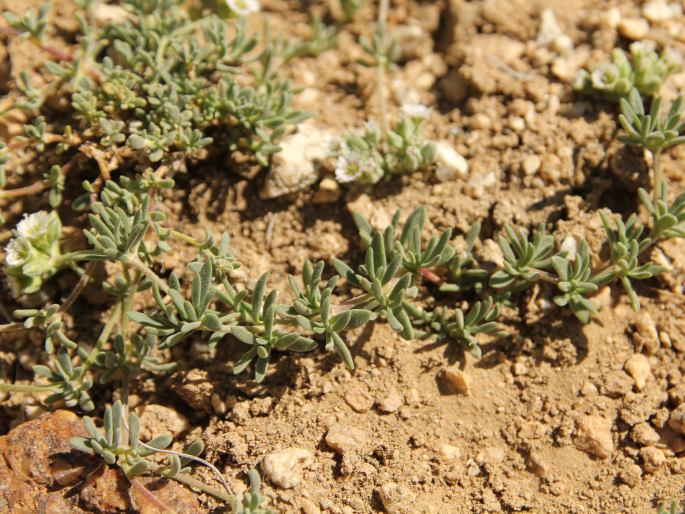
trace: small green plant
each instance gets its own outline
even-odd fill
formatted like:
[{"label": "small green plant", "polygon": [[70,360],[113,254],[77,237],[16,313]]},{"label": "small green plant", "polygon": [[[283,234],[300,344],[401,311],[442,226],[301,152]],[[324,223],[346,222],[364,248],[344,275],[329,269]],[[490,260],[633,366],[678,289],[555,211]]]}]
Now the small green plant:
[{"label": "small green plant", "polygon": [[657,94],[664,80],[682,66],[682,57],[675,51],[667,49],[658,55],[652,42],[633,42],[629,48],[629,55],[620,49],[613,49],[611,56],[611,62],[602,64],[597,67],[590,73],[584,70],[580,72],[574,85],[575,89],[586,94],[599,95],[610,101],[617,101],[627,96],[634,87],[640,95],[650,97]]},{"label": "small green plant", "polygon": [[274,514],[273,510],[261,508],[265,498],[260,494],[261,480],[257,471],[253,469],[249,471],[250,490],[242,494],[242,496],[234,498],[232,502],[233,514]]},{"label": "small green plant", "polygon": [[391,127],[388,118],[385,85],[386,72],[393,69],[400,50],[396,40],[388,37],[387,30],[387,22],[388,0],[383,0],[379,7],[378,18],[373,36],[370,41],[361,38],[360,43],[368,58],[359,62],[364,65],[377,68],[377,89],[379,112],[379,123],[368,122],[363,130],[358,133],[349,133],[345,134],[338,148],[335,175],[338,182],[343,183],[357,182],[363,184],[374,184],[392,174],[410,173],[426,168],[436,161],[436,148],[434,143],[425,141],[423,134],[423,124],[430,113],[430,108],[419,104],[407,104],[402,107],[402,117]]},{"label": "small green plant", "polygon": [[685,514],[685,506],[680,505],[678,501],[673,501],[668,508],[663,504],[660,503],[657,508],[657,514]]}]

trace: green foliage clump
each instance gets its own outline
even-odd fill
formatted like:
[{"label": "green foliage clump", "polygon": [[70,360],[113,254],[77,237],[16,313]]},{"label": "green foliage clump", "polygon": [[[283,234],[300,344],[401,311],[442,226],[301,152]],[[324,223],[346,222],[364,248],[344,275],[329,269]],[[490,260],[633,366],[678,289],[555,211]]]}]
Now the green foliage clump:
[{"label": "green foliage clump", "polygon": [[668,49],[658,54],[652,42],[633,42],[629,48],[629,55],[620,49],[613,49],[611,56],[611,62],[602,64],[595,68],[591,73],[583,69],[578,76],[574,85],[575,89],[586,94],[599,95],[607,100],[616,101],[627,96],[633,87],[643,96],[653,96],[658,93],[661,85],[666,78],[680,68],[683,58],[675,51]]},{"label": "green foliage clump", "polygon": [[388,175],[408,173],[424,169],[435,162],[436,148],[434,144],[424,140],[422,126],[428,109],[419,105],[411,107],[416,111],[414,115],[402,118],[395,127],[386,133],[388,150],[383,149],[381,129],[374,123],[368,123],[361,134],[349,133],[345,135],[336,163],[335,176],[340,183],[355,182],[365,184],[375,184]]},{"label": "green foliage clump", "polygon": [[[81,30],[79,50],[67,59],[47,62],[47,70],[55,77],[49,89],[60,88],[69,95],[72,108],[72,118],[60,139],[60,151],[77,148],[88,155],[97,155],[98,161],[111,170],[132,158],[153,163],[183,162],[186,158],[201,158],[208,147],[251,155],[265,165],[269,156],[279,150],[278,139],[306,116],[290,107],[292,96],[287,82],[279,78],[273,69],[275,48],[269,44],[260,53],[254,53],[259,37],[247,34],[242,22],[229,23],[213,14],[192,19],[179,0],[126,0],[123,5],[126,15],[124,22],[110,22],[101,27],[87,24],[94,2],[84,2],[85,12],[79,17]],[[39,40],[34,15],[22,18],[8,17],[14,28]],[[44,120],[27,137],[38,141],[46,129]],[[45,99],[48,92],[33,95]],[[249,66],[254,60],[262,65]],[[37,19],[45,20],[43,11]]]}]

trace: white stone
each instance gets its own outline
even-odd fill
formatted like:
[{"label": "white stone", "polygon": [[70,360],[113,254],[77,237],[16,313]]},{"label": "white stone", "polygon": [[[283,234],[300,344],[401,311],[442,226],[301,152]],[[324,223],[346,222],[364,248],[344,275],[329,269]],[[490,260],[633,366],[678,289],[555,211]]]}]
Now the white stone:
[{"label": "white stone", "polygon": [[266,477],[274,484],[282,488],[287,489],[293,488],[299,485],[301,481],[301,468],[306,467],[311,464],[313,455],[309,450],[301,448],[289,448],[273,452],[264,457],[261,464],[262,469]]},{"label": "white stone", "polygon": [[444,444],[440,447],[439,451],[442,458],[447,461],[453,461],[459,459],[461,456],[461,449],[452,445]]},{"label": "white stone", "polygon": [[652,22],[659,22],[666,21],[681,14],[682,14],[682,7],[675,3],[669,4],[663,1],[655,0],[644,4],[642,8],[642,15],[648,20]]},{"label": "white stone", "polygon": [[650,29],[649,24],[644,18],[626,18],[621,20],[618,26],[619,33],[625,37],[632,40],[641,40],[646,37]]},{"label": "white stone", "polygon": [[436,144],[436,175],[439,180],[443,182],[451,181],[459,178],[463,178],[467,176],[469,167],[465,158],[461,155],[446,141],[441,141]]},{"label": "white stone", "polygon": [[645,355],[637,353],[631,356],[626,362],[624,366],[625,371],[634,379],[636,390],[641,390],[645,387],[647,380],[651,375],[651,368],[649,360]]},{"label": "white stone", "polygon": [[620,11],[617,7],[613,7],[603,12],[600,15],[600,23],[609,28],[615,29],[621,21],[621,15]]},{"label": "white stone", "polygon": [[523,170],[526,175],[532,175],[536,173],[540,169],[541,165],[541,160],[539,156],[535,155],[529,155],[524,159],[523,164]]},{"label": "white stone", "polygon": [[560,250],[565,251],[567,256],[567,259],[572,261],[575,260],[577,252],[577,243],[576,239],[573,235],[569,234],[565,238],[561,243]]},{"label": "white stone", "polygon": [[330,156],[334,133],[322,127],[309,124],[301,124],[298,132],[283,139],[279,144],[282,150],[273,156],[271,168],[266,178],[264,186],[259,195],[263,198],[274,198],[306,188],[318,180],[320,162]]}]

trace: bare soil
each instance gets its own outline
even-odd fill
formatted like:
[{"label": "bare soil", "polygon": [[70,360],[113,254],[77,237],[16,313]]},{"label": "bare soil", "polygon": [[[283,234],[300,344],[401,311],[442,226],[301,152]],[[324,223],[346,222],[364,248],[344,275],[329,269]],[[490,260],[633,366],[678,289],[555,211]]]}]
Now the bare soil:
[{"label": "bare soil", "polygon": [[[265,480],[264,491],[275,511],[315,513],[629,512],[655,513],[657,503],[684,499],[685,438],[668,428],[669,413],[685,399],[684,242],[663,243],[653,252],[670,272],[638,287],[643,309],[636,314],[618,288],[599,292],[600,314],[586,327],[553,306],[548,292],[534,289],[504,315],[510,336],[484,342],[480,361],[458,348],[404,341],[384,324],[358,331],[350,339],[356,370],[350,373],[333,354],[280,355],[262,386],[230,372],[239,348],[227,342],[212,352],[199,340],[172,349],[181,369],[167,377],[148,377],[134,386],[133,405],[162,404],[189,419],[182,436],[204,438],[207,458],[222,470],[234,488],[244,488],[244,472],[275,451],[292,447],[308,449],[313,456],[296,488],[283,489]],[[260,199],[261,177],[246,180],[222,163],[204,164],[177,178],[179,186],[168,200],[172,222],[192,235],[202,236],[204,229],[230,232],[234,251],[243,264],[235,278],[250,284],[265,271],[271,271],[271,284],[285,291],[287,273],[298,273],[306,259],[358,261],[363,252],[349,212],[360,210],[381,226],[398,208],[406,215],[416,206],[426,205],[430,229],[455,228],[459,240],[476,220],[484,222],[479,254],[496,260],[494,240],[506,223],[532,227],[542,222],[561,240],[570,233],[585,236],[597,252],[603,238],[597,210],[606,207],[625,215],[638,210],[636,189],[648,181],[643,157],[617,143],[616,106],[577,96],[571,86],[577,68],[606,60],[612,48],[629,44],[629,31],[611,25],[606,13],[615,6],[623,19],[643,17],[639,1],[525,0],[426,1],[392,0],[390,28],[416,25],[422,34],[407,45],[402,64],[388,82],[393,113],[403,101],[421,101],[434,107],[427,126],[431,138],[449,141],[469,162],[469,177],[440,183],[431,171],[393,179],[370,189],[345,189],[337,201],[313,204],[316,187],[274,200]],[[366,4],[355,23],[342,28],[337,49],[291,63],[285,72],[301,87],[296,104],[315,113],[316,122],[338,133],[359,125],[376,112],[372,71],[355,64],[361,53],[355,37],[372,31],[374,8]],[[0,337],[0,378],[29,379],[30,365],[40,360],[41,334]],[[329,3],[268,0],[251,24],[258,28],[267,17],[276,29],[304,35],[309,11],[326,12]],[[40,61],[30,43],[2,38],[0,42],[0,89],[11,92],[19,69],[38,69]],[[5,431],[36,414],[40,399],[20,394],[0,400],[0,429]],[[685,53],[685,16],[651,23],[647,37]],[[570,37],[574,48],[566,55],[537,41],[543,12],[551,8],[562,32]],[[93,290],[76,304],[73,332],[85,336],[102,314]],[[667,154],[663,168],[674,192],[685,189],[684,146]],[[56,1],[51,15],[59,26],[56,43],[73,44],[70,2]],[[624,367],[633,354],[645,355],[651,369],[641,389]],[[456,366],[471,380],[466,394],[454,393],[442,375],[446,366]],[[193,249],[180,246],[163,266],[181,273]],[[357,439],[336,452],[326,438],[341,426]],[[670,77],[663,90],[668,99],[685,90],[685,72]],[[76,279],[67,273],[55,281],[54,297],[64,296]],[[15,215],[40,208],[40,199],[30,199],[9,207]],[[20,11],[39,2],[0,0],[0,7]],[[220,512],[223,506],[203,495],[201,511]],[[10,121],[0,121],[0,130],[11,130]],[[610,438],[592,442],[598,431]],[[208,469],[196,473],[211,482]]]}]

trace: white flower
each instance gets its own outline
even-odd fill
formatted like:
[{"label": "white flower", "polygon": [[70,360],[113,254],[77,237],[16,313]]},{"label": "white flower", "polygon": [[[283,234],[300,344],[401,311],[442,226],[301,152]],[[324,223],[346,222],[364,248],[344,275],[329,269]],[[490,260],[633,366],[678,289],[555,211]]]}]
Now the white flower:
[{"label": "white flower", "polygon": [[403,115],[413,118],[420,118],[424,119],[428,117],[432,109],[422,104],[404,104],[401,108]]},{"label": "white flower", "polygon": [[260,9],[259,0],[225,0],[228,6],[232,12],[241,17],[246,16],[250,14],[258,12]]},{"label": "white flower", "polygon": [[19,267],[26,263],[31,249],[30,243],[25,239],[20,236],[9,241],[5,249],[6,254],[5,259],[6,264],[10,267]]},{"label": "white flower", "polygon": [[48,227],[50,220],[50,215],[45,211],[40,211],[26,216],[18,224],[16,228],[16,233],[19,237],[29,239],[35,239],[40,237],[47,233]]},{"label": "white flower", "polygon": [[340,155],[336,162],[335,177],[339,183],[348,183],[356,180],[360,178],[362,169],[361,164],[361,155],[355,152],[352,152],[346,155]]}]

